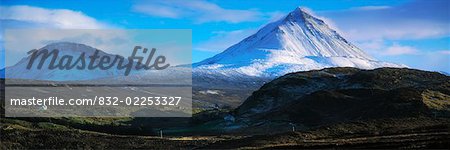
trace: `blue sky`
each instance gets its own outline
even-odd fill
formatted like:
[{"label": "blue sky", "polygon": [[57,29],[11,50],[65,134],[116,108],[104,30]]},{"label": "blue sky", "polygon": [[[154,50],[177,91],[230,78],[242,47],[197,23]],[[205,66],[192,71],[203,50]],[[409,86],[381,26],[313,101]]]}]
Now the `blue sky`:
[{"label": "blue sky", "polygon": [[[379,60],[405,64],[411,67],[427,70],[434,70],[450,72],[450,37],[449,8],[450,2],[446,0],[300,0],[269,0],[251,1],[229,0],[208,0],[190,1],[180,0],[158,1],[131,1],[119,0],[113,1],[63,0],[59,1],[41,0],[1,0],[1,12],[0,17],[2,29],[18,28],[97,29],[192,29],[193,61],[199,61],[220,52],[255,32],[264,25],[282,17],[299,6],[306,7],[316,16],[321,18],[340,33],[347,39]],[[0,67],[4,66],[2,61]]]}]

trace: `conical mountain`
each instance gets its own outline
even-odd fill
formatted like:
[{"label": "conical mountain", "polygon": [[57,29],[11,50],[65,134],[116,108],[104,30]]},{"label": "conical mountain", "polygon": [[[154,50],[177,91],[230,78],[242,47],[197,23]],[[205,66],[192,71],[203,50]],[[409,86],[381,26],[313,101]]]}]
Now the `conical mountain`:
[{"label": "conical mountain", "polygon": [[[49,65],[51,62],[53,55],[50,55],[46,60],[45,58],[41,68],[37,67],[43,57],[39,57],[33,61],[31,69],[26,69],[30,62],[31,55],[23,58],[16,64],[5,69],[5,74],[7,78],[31,79],[38,80],[52,80],[56,81],[77,80],[84,80],[95,79],[118,76],[123,75],[123,70],[119,70],[115,67],[108,69],[104,70],[97,68],[92,70],[86,69],[89,62],[89,56],[91,56],[98,50],[98,57],[106,56],[105,55],[112,59],[114,59],[116,55],[105,53],[104,51],[83,44],[67,42],[55,42],[47,45],[41,48],[37,49],[38,51],[45,50],[52,51],[56,49],[59,51],[54,64],[60,63],[60,59],[64,56],[69,56],[73,57],[71,63],[75,63],[82,53],[84,53],[85,63],[85,69],[77,69],[74,67],[68,70],[62,69],[49,69]],[[76,66],[81,66],[82,62],[78,62]],[[98,64],[99,59],[97,59],[95,63]],[[62,62],[67,64],[67,60]]]},{"label": "conical mountain", "polygon": [[297,8],[282,19],[268,24],[262,28],[256,33],[246,38],[240,42],[230,47],[221,53],[193,65],[197,72],[218,72],[224,74],[234,73],[252,76],[277,76],[296,71],[301,71],[331,67],[353,67],[367,69],[371,69],[381,67],[405,67],[400,65],[378,61],[368,55],[363,51],[346,40],[334,30],[329,27],[324,21],[311,15],[304,8]]}]

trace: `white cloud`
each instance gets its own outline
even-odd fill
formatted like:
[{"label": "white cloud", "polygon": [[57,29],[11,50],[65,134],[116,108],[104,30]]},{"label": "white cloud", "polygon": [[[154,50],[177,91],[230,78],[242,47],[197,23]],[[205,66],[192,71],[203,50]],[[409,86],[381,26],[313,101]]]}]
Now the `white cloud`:
[{"label": "white cloud", "polygon": [[[92,29],[109,28],[110,26],[104,23],[97,21],[96,19],[86,15],[79,11],[75,11],[66,9],[49,9],[37,7],[22,5],[15,6],[0,6],[0,20],[1,24],[0,37],[0,47],[4,47],[4,37],[3,37],[5,29],[28,28],[40,28],[73,29]],[[8,60],[21,59],[14,55],[8,55]],[[40,35],[30,35],[23,38],[36,38]],[[0,51],[0,57],[5,54],[5,49],[1,48]],[[35,43],[25,43],[22,42],[17,45],[32,45]],[[5,66],[4,62],[0,63],[0,68],[6,67]],[[44,38],[48,35],[43,34],[40,38]],[[13,51],[13,53],[18,53],[20,52]],[[7,65],[10,62],[6,62]]]},{"label": "white cloud", "polygon": [[374,40],[367,41],[361,42],[356,42],[355,44],[359,47],[365,50],[365,49],[370,50],[378,50],[384,47],[385,45],[384,46],[384,41],[380,39],[376,39]]},{"label": "white cloud", "polygon": [[381,10],[391,8],[390,6],[361,6],[363,7],[358,7],[352,9],[359,10]]},{"label": "white cloud", "polygon": [[213,3],[202,0],[194,0],[187,2],[183,0],[173,0],[169,1],[159,1],[143,2],[135,4],[132,9],[137,12],[152,16],[158,17],[178,19],[179,18],[192,18],[196,23],[217,22],[239,23],[241,22],[256,21],[266,17],[270,17],[270,14],[264,14],[260,12],[255,10],[233,9],[229,9],[223,8]]},{"label": "white cloud", "polygon": [[137,5],[133,6],[134,11],[140,12],[148,15],[161,17],[170,18],[179,18],[180,16],[180,12],[175,8],[165,6],[157,5],[145,4],[141,4],[143,5]]},{"label": "white cloud", "polygon": [[239,42],[245,38],[256,32],[256,30],[252,29],[248,29],[246,30],[223,31],[217,31],[213,33],[216,34],[206,41],[200,43],[194,46],[194,49],[204,51],[209,51],[218,52],[222,51],[231,46]]},{"label": "white cloud", "polygon": [[448,50],[446,53],[445,50],[443,55],[442,51],[438,51],[436,52],[430,52],[422,53],[418,55],[411,55],[409,56],[413,58],[411,59],[416,61],[412,61],[409,63],[414,64],[411,66],[416,66],[416,68],[418,68],[426,70],[437,71],[441,71],[450,72],[450,55],[448,54]]},{"label": "white cloud", "polygon": [[382,55],[398,55],[413,54],[417,54],[418,52],[419,51],[415,48],[410,46],[406,46],[400,45],[396,43],[393,44],[393,45],[389,47],[383,52],[382,51]]},{"label": "white cloud", "polygon": [[436,1],[437,2],[423,1],[415,1],[401,5],[395,6],[367,6],[354,8],[346,10],[332,11],[321,12],[320,14],[333,19],[345,37],[352,41],[385,40],[411,40],[431,38],[446,36],[450,35],[448,15],[448,8],[444,5],[448,5],[448,1]]},{"label": "white cloud", "polygon": [[450,55],[450,50],[441,50],[443,51],[438,51],[439,54]]},{"label": "white cloud", "polygon": [[107,27],[107,25],[98,21],[95,19],[82,13],[83,12],[64,9],[49,9],[37,7],[21,5],[19,6],[0,6],[0,20],[5,21],[10,21],[32,24],[41,26],[58,28],[65,29],[96,29],[103,28]]},{"label": "white cloud", "polygon": [[5,47],[9,52],[14,53],[24,54],[31,49],[40,48],[48,44],[59,42],[71,42],[84,44],[103,50],[107,52],[116,54],[121,52],[121,51],[130,49],[130,46],[126,45],[131,42],[130,37],[126,30],[100,30],[78,29],[6,29],[4,35],[5,35],[4,40],[6,44]]},{"label": "white cloud", "polygon": [[389,45],[383,40],[371,40],[369,41],[361,42],[357,42],[355,43],[356,45],[364,50],[371,55],[380,57],[389,56],[411,55],[417,55],[422,54],[419,49],[416,48],[411,46],[406,45],[402,45],[398,43],[394,43]]},{"label": "white cloud", "polygon": [[[358,27],[354,26],[350,28],[342,28],[343,33],[345,33],[344,36],[354,41],[363,41],[384,39],[389,40],[403,40],[401,39],[410,40],[433,38],[447,35],[450,33],[446,27],[442,24],[436,24],[431,22],[419,21],[412,21],[414,20],[406,21],[401,22],[385,22],[385,24],[375,23],[370,25],[363,23],[359,23]],[[350,23],[353,24],[358,24],[356,23]]]},{"label": "white cloud", "polygon": [[[325,18],[331,18],[335,24],[331,26],[336,30],[345,38],[368,53],[383,61],[389,61],[406,64],[420,69],[441,70],[448,70],[449,54],[450,52],[446,49],[441,51],[433,49],[421,49],[408,45],[404,45],[401,43],[396,43],[396,41],[419,41],[425,39],[438,39],[450,36],[449,24],[450,25],[448,10],[448,5],[449,1],[423,1],[417,0],[399,5],[387,7],[383,6],[368,6],[353,8],[346,10],[316,12]],[[420,62],[414,62],[418,59],[424,59]]]}]

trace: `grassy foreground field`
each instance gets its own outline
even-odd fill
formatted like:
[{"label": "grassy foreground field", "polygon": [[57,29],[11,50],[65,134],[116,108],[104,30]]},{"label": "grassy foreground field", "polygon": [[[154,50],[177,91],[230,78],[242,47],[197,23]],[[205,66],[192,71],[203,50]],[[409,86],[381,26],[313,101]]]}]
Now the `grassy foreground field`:
[{"label": "grassy foreground field", "polygon": [[[450,77],[438,73],[407,69],[384,68],[372,70],[361,70],[354,68],[331,68],[317,71],[300,72],[288,74],[266,84],[256,91],[241,105],[237,108],[196,109],[195,114],[188,118],[72,118],[68,117],[50,118],[6,118],[0,113],[1,149],[57,149],[61,148],[70,149],[130,149],[134,148],[151,149],[211,149],[296,148],[430,148],[450,149]],[[4,112],[3,103],[0,112]],[[159,136],[163,129],[163,138]],[[230,116],[235,119],[225,119]]]},{"label": "grassy foreground field", "polygon": [[243,134],[224,133],[213,136],[204,135],[200,134],[187,136],[175,135],[164,136],[163,139],[156,135],[148,136],[110,134],[77,129],[47,122],[30,123],[32,122],[10,119],[6,119],[2,118],[1,131],[2,136],[1,144],[2,149],[12,149],[35,148],[45,149],[58,148],[66,148],[73,149],[77,148],[90,149],[96,148],[107,149],[111,148],[120,149],[138,148],[157,149],[181,149],[242,148],[246,149],[251,148],[355,148],[448,148],[450,145],[450,119],[418,118],[392,119],[387,119],[372,121],[363,121],[338,124],[320,127],[306,131],[288,132],[272,134],[240,136]]}]

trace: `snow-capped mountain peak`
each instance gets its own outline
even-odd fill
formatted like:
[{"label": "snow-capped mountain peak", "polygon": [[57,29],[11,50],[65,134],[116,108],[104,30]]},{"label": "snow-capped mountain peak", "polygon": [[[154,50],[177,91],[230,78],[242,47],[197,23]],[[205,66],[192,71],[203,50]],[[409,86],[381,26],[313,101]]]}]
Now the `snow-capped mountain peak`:
[{"label": "snow-capped mountain peak", "polygon": [[329,27],[324,21],[311,15],[305,10],[301,8],[297,8],[280,20],[268,24],[262,28],[256,33],[246,38],[240,42],[230,47],[223,52],[198,63],[193,64],[196,72],[213,72],[225,74],[234,73],[243,74],[251,76],[279,76],[291,72],[325,68],[328,67],[354,67],[368,69],[380,67],[403,67],[405,66],[395,64],[377,61],[355,46],[346,40],[334,30]]},{"label": "snow-capped mountain peak", "polygon": [[[29,68],[27,68],[32,58],[31,54],[29,56],[22,58],[19,62],[12,66],[5,68],[5,77],[8,78],[31,79],[38,80],[53,80],[57,81],[74,80],[82,80],[97,79],[102,78],[122,75],[124,70],[119,70],[115,67],[105,70],[99,69],[97,68],[92,70],[86,69],[82,69],[82,70],[74,68],[70,69],[50,69],[49,67],[51,63],[53,55],[43,60],[45,60],[41,68],[38,68],[40,62],[43,57],[37,57],[31,64],[33,65]],[[85,59],[92,55],[98,50],[98,57],[107,56],[113,59],[116,55],[106,53],[103,51],[83,44],[67,42],[56,42],[44,46],[44,47],[37,49],[38,52],[44,50],[48,50],[48,52],[55,50],[59,51],[58,52],[55,63],[59,63],[63,55],[72,56],[73,60],[69,62],[73,63],[84,53]],[[87,64],[85,61],[85,67]],[[67,60],[62,62],[67,62]],[[98,60],[95,62],[98,63]],[[79,66],[80,62],[77,66]]]}]

